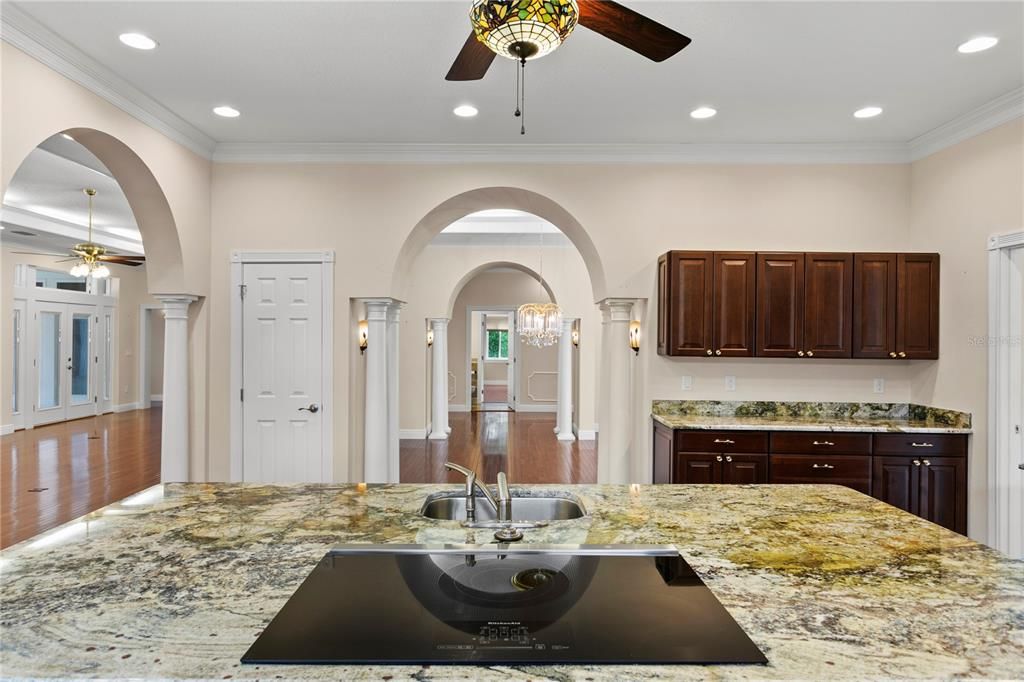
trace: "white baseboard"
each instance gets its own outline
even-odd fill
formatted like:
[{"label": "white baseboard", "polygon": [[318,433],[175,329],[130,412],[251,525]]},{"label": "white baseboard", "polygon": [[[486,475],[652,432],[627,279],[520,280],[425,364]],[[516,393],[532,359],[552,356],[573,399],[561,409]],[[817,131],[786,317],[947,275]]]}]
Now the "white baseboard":
[{"label": "white baseboard", "polygon": [[117,413],[131,411],[140,409],[141,405],[137,402],[127,403],[113,406],[113,412]]},{"label": "white baseboard", "polygon": [[150,401],[153,402],[158,402],[162,403],[163,397],[162,399],[162,394],[152,394],[154,395],[150,395]]},{"label": "white baseboard", "polygon": [[410,439],[421,440],[427,438],[428,431],[425,427],[418,429],[399,429],[399,439]]},{"label": "white baseboard", "polygon": [[597,436],[597,430],[577,430],[577,438],[580,440],[588,440],[586,441],[596,440]]},{"label": "white baseboard", "polygon": [[524,404],[520,403],[516,409],[518,412],[541,413],[555,413],[557,410],[557,405],[552,404],[550,405],[544,405]]},{"label": "white baseboard", "polygon": [[8,435],[14,432],[15,428],[14,424],[6,424],[4,425],[0,425],[0,435]]}]

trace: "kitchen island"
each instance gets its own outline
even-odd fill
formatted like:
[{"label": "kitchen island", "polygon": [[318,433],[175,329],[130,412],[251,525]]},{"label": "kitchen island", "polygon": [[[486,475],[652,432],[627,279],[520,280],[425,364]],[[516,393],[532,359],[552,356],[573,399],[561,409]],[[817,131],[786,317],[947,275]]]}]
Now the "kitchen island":
[{"label": "kitchen island", "polygon": [[526,532],[525,542],[560,544],[674,544],[768,658],[769,666],[529,666],[492,668],[433,666],[243,666],[238,660],[328,549],[344,543],[488,543],[493,531],[465,529],[457,522],[427,520],[417,513],[426,496],[456,485],[315,485],[169,484],[156,487],[0,552],[0,672],[4,677],[201,678],[445,679],[558,680],[816,678],[972,677],[1024,679],[1024,562],[1015,562],[982,545],[848,488],[830,485],[690,486],[529,486],[578,498],[590,514]]}]

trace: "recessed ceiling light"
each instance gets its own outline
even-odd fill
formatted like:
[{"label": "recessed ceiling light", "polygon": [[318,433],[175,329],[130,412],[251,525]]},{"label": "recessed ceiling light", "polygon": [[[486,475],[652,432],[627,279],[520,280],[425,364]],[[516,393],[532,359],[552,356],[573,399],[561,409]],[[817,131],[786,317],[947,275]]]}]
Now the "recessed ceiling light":
[{"label": "recessed ceiling light", "polygon": [[141,33],[130,32],[119,35],[119,40],[124,44],[135,49],[144,50],[152,50],[157,46],[157,42],[151,38]]},{"label": "recessed ceiling light", "polygon": [[71,141],[75,141],[73,137],[70,135],[66,133],[61,133],[61,137],[67,140]]},{"label": "recessed ceiling light", "polygon": [[974,53],[987,50],[993,47],[999,42],[998,38],[990,36],[981,36],[970,39],[958,46],[958,52],[966,54]]},{"label": "recessed ceiling light", "polygon": [[234,118],[240,116],[240,112],[236,109],[229,106],[223,105],[213,108],[213,113],[221,117],[230,118]]},{"label": "recessed ceiling light", "polygon": [[690,116],[695,119],[707,119],[714,116],[718,113],[714,108],[708,107],[699,107],[690,112]]},{"label": "recessed ceiling light", "polygon": [[471,105],[465,104],[456,107],[453,112],[457,117],[468,118],[475,117],[478,113],[478,109]]},{"label": "recessed ceiling light", "polygon": [[882,107],[873,106],[869,106],[860,109],[854,112],[854,117],[860,119],[872,118],[880,115],[883,111]]}]

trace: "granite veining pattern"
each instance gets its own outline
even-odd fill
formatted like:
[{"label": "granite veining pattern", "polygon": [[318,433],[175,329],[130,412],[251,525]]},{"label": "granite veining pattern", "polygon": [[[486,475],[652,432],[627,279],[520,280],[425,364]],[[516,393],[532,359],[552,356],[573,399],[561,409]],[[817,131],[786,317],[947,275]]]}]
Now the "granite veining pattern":
[{"label": "granite veining pattern", "polygon": [[691,401],[657,400],[652,402],[652,419],[673,429],[835,431],[925,433],[971,433],[971,414],[952,410],[906,403],[787,402],[771,401]]},{"label": "granite veining pattern", "polygon": [[527,532],[527,543],[673,543],[770,660],[769,666],[524,666],[506,667],[432,666],[242,666],[241,656],[329,547],[344,543],[487,543],[491,531],[464,529],[456,522],[426,520],[417,514],[426,495],[457,486],[309,485],[173,484],[158,487],[0,552],[0,673],[5,677],[200,678],[566,680],[856,678],[1024,678],[1024,562],[1011,561],[991,549],[847,488],[828,486],[530,486],[579,497],[591,515]]}]

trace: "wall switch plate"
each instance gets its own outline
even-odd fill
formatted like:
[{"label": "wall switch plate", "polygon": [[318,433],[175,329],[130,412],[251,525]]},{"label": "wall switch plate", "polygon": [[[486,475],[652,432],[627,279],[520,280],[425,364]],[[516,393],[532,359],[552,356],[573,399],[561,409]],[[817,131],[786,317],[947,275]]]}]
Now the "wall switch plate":
[{"label": "wall switch plate", "polygon": [[727,375],[725,378],[725,391],[736,391],[736,377],[733,375]]},{"label": "wall switch plate", "polygon": [[684,391],[691,391],[693,386],[693,377],[689,375],[684,375],[681,379],[681,389]]},{"label": "wall switch plate", "polygon": [[885,387],[885,382],[884,378],[875,378],[873,381],[873,392],[877,394],[884,393]]}]

